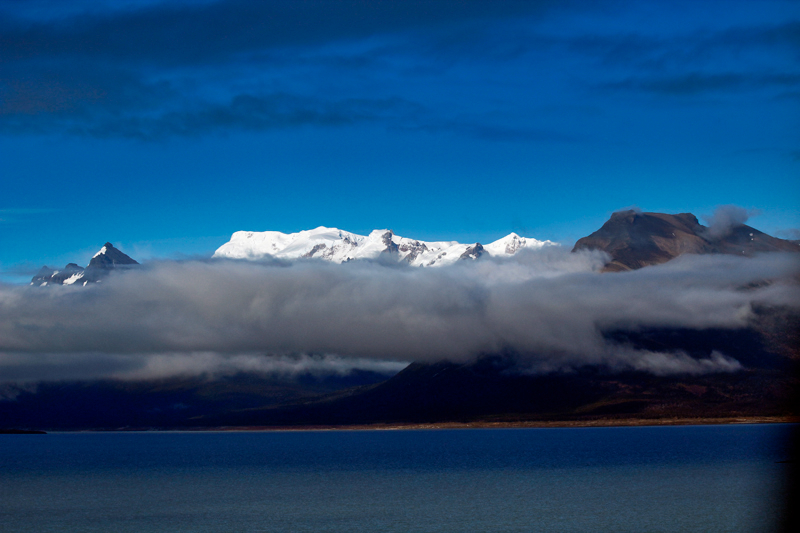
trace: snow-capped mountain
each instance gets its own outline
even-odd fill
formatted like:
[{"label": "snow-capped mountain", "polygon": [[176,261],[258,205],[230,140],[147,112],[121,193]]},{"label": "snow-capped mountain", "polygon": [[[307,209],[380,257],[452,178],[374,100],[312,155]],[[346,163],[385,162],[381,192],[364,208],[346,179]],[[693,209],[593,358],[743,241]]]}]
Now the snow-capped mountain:
[{"label": "snow-capped mountain", "polygon": [[89,264],[85,269],[74,263],[69,263],[63,270],[57,270],[44,266],[39,271],[32,279],[31,285],[41,286],[52,285],[70,285],[75,284],[84,285],[99,281],[115,268],[123,268],[140,264],[107,242],[92,258]]},{"label": "snow-capped mountain", "polygon": [[514,233],[484,246],[479,243],[465,244],[454,241],[427,242],[398,236],[390,230],[374,230],[367,236],[360,235],[334,228],[319,227],[315,229],[288,234],[275,231],[256,232],[246,231],[235,232],[229,241],[216,250],[213,257],[237,259],[258,259],[270,256],[283,259],[316,258],[338,263],[359,259],[373,259],[389,256],[416,266],[441,266],[451,264],[462,259],[475,259],[484,254],[491,256],[511,256],[523,248],[534,249],[557,244],[548,240],[544,241],[521,237]]}]

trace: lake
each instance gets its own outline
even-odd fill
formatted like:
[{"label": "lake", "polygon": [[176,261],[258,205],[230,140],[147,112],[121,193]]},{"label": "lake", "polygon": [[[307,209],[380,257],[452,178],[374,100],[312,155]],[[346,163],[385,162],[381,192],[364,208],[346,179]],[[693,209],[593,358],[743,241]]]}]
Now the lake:
[{"label": "lake", "polygon": [[46,435],[0,435],[0,529],[17,532],[271,531],[409,531],[413,532],[646,531],[774,531],[783,506],[784,478],[792,425],[723,425],[655,427],[360,431],[235,432],[54,433]]}]

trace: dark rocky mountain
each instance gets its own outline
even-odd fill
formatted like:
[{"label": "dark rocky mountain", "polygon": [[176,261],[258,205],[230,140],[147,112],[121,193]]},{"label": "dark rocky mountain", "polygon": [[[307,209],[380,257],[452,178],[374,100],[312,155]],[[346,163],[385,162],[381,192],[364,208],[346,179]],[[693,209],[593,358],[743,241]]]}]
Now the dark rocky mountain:
[{"label": "dark rocky mountain", "polygon": [[787,251],[800,253],[800,246],[790,241],[773,237],[747,225],[741,224],[718,230],[701,225],[693,214],[683,213],[674,215],[659,213],[648,213],[629,210],[614,213],[608,221],[597,231],[577,241],[572,251],[588,249],[605,251],[612,258],[605,268],[606,271],[625,271],[666,262],[685,253],[703,254],[714,253],[732,254],[749,256],[759,252]]},{"label": "dark rocky mountain", "polygon": [[32,279],[31,284],[37,286],[75,284],[83,285],[100,281],[109,274],[112,270],[122,268],[129,268],[139,263],[107,242],[93,257],[85,269],[74,263],[69,263],[63,270],[56,270],[46,266],[42,267]]},{"label": "dark rocky mountain", "polygon": [[303,374],[292,376],[275,376],[245,373],[214,379],[203,377],[137,381],[107,380],[47,382],[39,383],[34,387],[23,387],[6,398],[0,397],[0,428],[26,428],[66,430],[76,429],[162,428],[202,426],[205,419],[225,421],[233,413],[246,413],[253,409],[277,409],[285,405],[296,405],[326,397],[339,391],[368,386],[387,380],[387,374],[361,370],[356,370],[345,375],[332,374],[326,375]]},{"label": "dark rocky mountain", "polygon": [[[588,366],[573,371],[544,374],[527,374],[517,354],[488,355],[470,363],[414,363],[385,382],[344,391],[299,403],[229,412],[222,416],[201,417],[193,422],[202,425],[282,426],[340,424],[532,421],[584,421],[613,418],[659,419],[675,417],[708,418],[751,416],[796,416],[800,362],[765,335],[772,325],[754,328],[689,330],[685,329],[662,329],[605,332],[609,341],[647,350],[683,351],[695,358],[708,358],[715,349],[735,358],[745,366],[744,370],[730,373],[660,376],[637,371],[617,372],[601,367]],[[791,317],[793,327],[800,327],[800,315]]]},{"label": "dark rocky mountain", "polygon": [[[0,426],[45,429],[188,428],[231,426],[262,427],[398,423],[560,421],[586,421],[616,419],[714,418],[752,416],[797,416],[800,359],[785,345],[773,342],[773,334],[780,334],[788,324],[771,322],[772,310],[758,309],[754,327],[738,329],[657,329],[630,331],[620,330],[604,332],[608,341],[646,350],[683,351],[695,358],[708,358],[716,349],[742,362],[744,370],[728,373],[661,376],[635,371],[616,372],[603,367],[589,366],[566,372],[532,374],[524,372],[524,359],[513,353],[491,354],[469,363],[414,363],[392,377],[361,370],[345,376],[300,376],[292,379],[244,374],[213,380],[201,378],[130,382],[111,380],[80,382],[43,383],[0,403]],[[800,314],[783,313],[795,331],[800,325]]]},{"label": "dark rocky mountain", "polygon": [[111,243],[106,242],[101,249],[91,260],[87,268],[105,269],[105,270],[132,265],[138,265],[139,263],[130,257],[114,247]]}]

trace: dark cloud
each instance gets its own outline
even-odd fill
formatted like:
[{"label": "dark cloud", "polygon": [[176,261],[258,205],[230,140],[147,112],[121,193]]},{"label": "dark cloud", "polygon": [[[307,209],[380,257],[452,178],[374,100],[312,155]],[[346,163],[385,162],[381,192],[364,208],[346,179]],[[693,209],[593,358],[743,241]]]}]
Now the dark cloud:
[{"label": "dark cloud", "polygon": [[781,24],[730,28],[714,32],[705,31],[659,37],[649,33],[586,35],[562,39],[562,43],[569,51],[595,58],[614,75],[625,71],[629,73],[624,79],[605,84],[606,88],[640,91],[669,96],[731,91],[752,91],[766,88],[783,89],[797,87],[800,83],[800,76],[795,69],[787,69],[786,57],[796,61],[800,56],[800,21],[791,21]]},{"label": "dark cloud", "polygon": [[318,45],[333,41],[364,38],[375,35],[477,19],[482,20],[528,14],[550,9],[561,3],[548,0],[496,2],[489,3],[476,0],[428,2],[423,0],[396,2],[365,2],[354,0],[332,2],[307,0],[258,2],[242,0],[199,3],[169,2],[147,5],[140,9],[118,10],[36,22],[13,19],[8,15],[0,20],[0,47],[5,51],[0,61],[7,62],[33,58],[82,56],[132,63],[169,65],[214,63],[228,60],[240,54],[275,47]]},{"label": "dark cloud", "polygon": [[791,20],[782,24],[768,25],[752,27],[741,27],[731,28],[703,38],[698,38],[700,48],[720,48],[728,50],[740,51],[746,48],[751,48],[756,46],[772,48],[777,47],[785,48],[794,52],[800,54],[800,20]]},{"label": "dark cloud", "polygon": [[553,130],[525,127],[517,127],[506,125],[483,123],[478,120],[446,120],[436,121],[418,115],[417,120],[406,123],[398,123],[397,129],[424,131],[432,133],[446,132],[465,137],[489,141],[508,142],[523,142],[527,141],[544,142],[569,143],[581,141],[580,137]]},{"label": "dark cloud", "polygon": [[166,82],[147,82],[136,73],[112,66],[73,63],[66,65],[57,64],[16,66],[3,68],[3,78],[0,82],[0,115],[7,119],[14,117],[33,117],[44,114],[59,116],[84,114],[88,117],[103,112],[118,113],[124,109],[133,111],[151,107],[176,96]]},{"label": "dark cloud", "polygon": [[607,66],[622,65],[633,65],[638,67],[654,61],[654,55],[659,55],[669,48],[668,44],[664,40],[641,34],[628,33],[613,35],[583,35],[562,39],[557,43],[573,52],[600,58],[602,63]]},{"label": "dark cloud", "polygon": [[[478,120],[455,120],[436,118],[436,113],[420,104],[396,97],[382,98],[350,98],[335,100],[318,97],[308,97],[286,93],[268,94],[240,94],[223,103],[208,102],[196,103],[189,109],[159,113],[131,113],[124,99],[116,99],[90,109],[73,101],[70,105],[77,108],[54,114],[17,109],[15,113],[8,111],[20,102],[36,102],[29,94],[18,100],[12,98],[0,106],[0,116],[5,115],[0,131],[15,132],[42,132],[55,127],[76,134],[99,138],[131,138],[145,140],[154,140],[172,136],[196,136],[214,132],[224,132],[232,130],[261,131],[307,126],[322,127],[338,127],[360,124],[380,124],[389,129],[407,131],[421,131],[431,133],[452,133],[459,136],[490,141],[576,142],[579,138],[555,130],[482,123]],[[51,99],[43,99],[53,105],[58,105]],[[143,88],[142,93],[149,92],[151,88]],[[74,90],[65,99],[75,95]],[[128,92],[136,90],[128,86]]]},{"label": "dark cloud", "polygon": [[683,257],[664,265],[611,275],[596,273],[604,258],[595,254],[571,254],[563,250],[523,253],[508,261],[487,260],[440,269],[390,268],[374,263],[335,265],[313,262],[282,265],[219,261],[164,262],[114,277],[97,286],[40,288],[3,286],[0,292],[0,361],[3,376],[47,376],[72,374],[83,372],[128,375],[184,374],[196,357],[198,368],[225,371],[271,366],[260,354],[323,354],[377,361],[464,360],[505,349],[518,353],[536,372],[595,364],[665,373],[735,370],[738,363],[720,353],[700,362],[684,354],[646,352],[608,343],[603,331],[644,327],[731,328],[746,326],[752,304],[799,305],[800,288],[787,281],[800,272],[795,254],[775,254],[750,259],[727,256]]},{"label": "dark cloud", "polygon": [[[600,58],[602,64],[609,66],[623,66],[655,72],[666,69],[696,69],[700,65],[707,65],[723,59],[739,60],[751,53],[779,55],[783,50],[796,57],[800,55],[800,21],[791,21],[780,24],[730,28],[714,32],[703,31],[659,37],[649,33],[628,32],[619,34],[590,34],[551,40],[553,44],[561,44],[572,52]],[[759,63],[765,59],[761,57]]]},{"label": "dark cloud", "polygon": [[75,124],[71,131],[97,137],[126,137],[151,139],[174,135],[191,136],[215,131],[236,129],[240,130],[257,131],[310,125],[328,127],[380,121],[391,123],[406,122],[412,119],[420,107],[398,98],[376,99],[361,99],[353,98],[336,101],[303,97],[282,93],[265,95],[240,94],[225,104],[206,103],[189,110],[168,112],[157,116],[136,116],[123,119],[102,121],[83,126]]},{"label": "dark cloud", "polygon": [[735,91],[745,89],[758,89],[768,87],[789,87],[800,86],[800,74],[707,73],[697,72],[693,72],[672,76],[632,77],[622,81],[608,84],[607,87],[614,89],[636,90],[664,95],[672,95],[679,96],[722,91]]},{"label": "dark cloud", "polygon": [[[342,67],[366,70],[375,64],[375,51],[366,50],[345,54],[322,50],[330,43],[345,43],[404,32],[423,31],[474,21],[487,22],[508,17],[541,13],[563,5],[552,1],[487,3],[476,1],[423,2],[299,1],[252,2],[239,0],[209,2],[147,2],[115,7],[60,10],[61,15],[49,17],[46,1],[30,10],[22,4],[6,4],[0,14],[0,112],[5,132],[47,133],[55,131],[102,137],[111,136],[150,138],[166,135],[193,135],[220,129],[258,130],[301,125],[344,125],[382,118],[390,128],[397,125],[392,113],[385,113],[386,106],[397,106],[400,99],[392,90],[379,95],[349,88],[340,97],[316,87],[320,80],[340,80]],[[284,80],[304,77],[293,70],[304,66],[313,70],[301,89]],[[277,84],[264,81],[264,76],[281,79]]]},{"label": "dark cloud", "polygon": [[[591,2],[446,0],[441,2],[291,1],[224,0],[197,2],[132,2],[121,5],[84,3],[68,8],[49,2],[5,4],[0,13],[0,127],[4,133],[64,133],[102,137],[156,138],[232,130],[256,131],[310,125],[343,127],[368,121],[389,129],[447,132],[488,141],[572,142],[578,139],[531,111],[540,90],[546,95],[577,87],[646,92],[664,97],[727,91],[753,92],[766,87],[790,93],[800,85],[800,77],[785,68],[784,51],[798,56],[798,22],[657,37],[647,32],[548,34],[540,23],[556,11],[569,17],[604,9]],[[466,120],[463,115],[476,106],[486,119]],[[476,94],[468,105],[459,99],[466,90]],[[599,64],[586,68],[586,57],[599,58]],[[439,93],[453,92],[455,99],[439,98]],[[756,60],[739,60],[753,53]]]},{"label": "dark cloud", "polygon": [[44,67],[18,67],[5,69],[9,75],[5,81],[0,81],[0,131],[7,133],[50,133],[54,131],[83,134],[90,130],[102,130],[112,124],[121,124],[134,119],[144,120],[156,110],[163,113],[164,106],[180,100],[177,93],[168,83],[147,81],[135,73],[114,67],[99,67],[88,65],[67,67],[59,65]]}]

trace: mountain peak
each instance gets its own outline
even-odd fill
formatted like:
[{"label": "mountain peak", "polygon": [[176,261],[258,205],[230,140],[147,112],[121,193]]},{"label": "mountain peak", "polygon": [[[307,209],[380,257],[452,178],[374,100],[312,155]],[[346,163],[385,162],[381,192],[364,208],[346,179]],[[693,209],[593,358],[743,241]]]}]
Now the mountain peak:
[{"label": "mountain peak", "polygon": [[389,229],[377,229],[364,236],[333,228],[320,227],[315,229],[288,234],[275,231],[234,233],[230,241],[215,251],[214,258],[257,259],[269,256],[286,259],[312,258],[341,263],[356,259],[371,259],[394,260],[416,266],[441,266],[456,263],[460,258],[476,259],[486,252],[489,256],[511,256],[523,248],[536,249],[556,243],[521,237],[514,233],[483,247],[480,243],[464,244],[454,241],[429,242],[399,236]]},{"label": "mountain peak", "polygon": [[608,221],[601,228],[590,235],[578,240],[573,250],[591,249],[604,251],[611,256],[611,260],[605,267],[605,271],[625,271],[666,262],[685,253],[705,254],[714,253],[749,255],[760,252],[779,251],[800,251],[800,247],[793,243],[770,236],[743,224],[733,226],[721,236],[713,235],[707,227],[700,224],[696,216],[690,213],[669,214],[626,210],[613,213]]},{"label": "mountain peak", "polygon": [[106,242],[103,246],[92,258],[87,268],[109,269],[127,265],[138,265],[139,263],[113,246],[113,244]]},{"label": "mountain peak", "polygon": [[74,284],[85,285],[91,282],[99,282],[111,269],[138,265],[139,263],[113,246],[110,242],[106,242],[100,250],[94,255],[85,269],[74,263],[69,263],[61,270],[57,270],[44,266],[32,278],[31,285],[39,286],[54,285],[70,285]]}]

